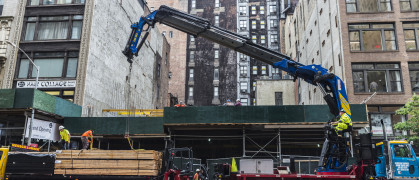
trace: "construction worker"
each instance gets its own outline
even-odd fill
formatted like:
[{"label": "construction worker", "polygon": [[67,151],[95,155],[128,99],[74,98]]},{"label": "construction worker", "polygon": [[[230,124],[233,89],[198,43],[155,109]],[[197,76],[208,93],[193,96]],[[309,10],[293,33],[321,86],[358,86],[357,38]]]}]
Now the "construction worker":
[{"label": "construction worker", "polygon": [[70,145],[70,140],[71,136],[68,130],[63,128],[65,127],[63,126],[59,126],[59,129],[62,143],[63,143],[64,150],[65,150],[69,149]]},{"label": "construction worker", "polygon": [[87,130],[89,131],[84,132],[81,137],[81,139],[83,147],[82,149],[86,149],[87,150],[89,146],[90,143],[92,143],[89,139],[89,138],[93,139],[93,131],[91,130]]},{"label": "construction worker", "polygon": [[352,130],[352,123],[351,119],[348,114],[343,110],[345,109],[341,109],[340,113],[340,117],[339,120],[331,123],[333,125],[336,132],[338,136],[342,136],[343,132]]},{"label": "construction worker", "polygon": [[186,107],[186,105],[182,102],[184,101],[180,101],[179,104],[176,104],[175,107]]},{"label": "construction worker", "polygon": [[196,172],[194,176],[193,180],[205,180],[205,176],[204,178],[203,173],[201,169],[196,169]]},{"label": "construction worker", "polygon": [[240,99],[237,99],[235,105],[233,106],[242,106]]}]

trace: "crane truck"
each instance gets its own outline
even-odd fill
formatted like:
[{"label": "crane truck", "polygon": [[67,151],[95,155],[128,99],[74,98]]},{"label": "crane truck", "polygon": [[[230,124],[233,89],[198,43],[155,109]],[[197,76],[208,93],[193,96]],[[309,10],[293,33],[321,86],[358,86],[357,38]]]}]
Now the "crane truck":
[{"label": "crane truck", "polygon": [[[163,5],[157,10],[152,12],[146,16],[142,16],[139,21],[131,25],[132,30],[123,53],[127,58],[128,63],[132,63],[134,56],[138,56],[140,50],[147,38],[150,32],[150,28],[153,28],[157,22],[171,27],[186,33],[195,37],[201,37],[239,52],[286,72],[294,78],[294,82],[299,77],[308,83],[318,87],[321,91],[330,111],[334,116],[338,117],[340,110],[344,110],[350,117],[351,113],[344,83],[340,78],[319,65],[315,64],[307,65],[302,64],[293,60],[288,56],[259,45],[253,42],[248,38],[216,26],[212,25],[210,21]],[[384,141],[381,145],[377,144],[378,148],[371,148],[375,146],[373,143],[362,144],[369,150],[362,154],[367,154],[375,149],[380,149],[382,146],[385,158],[373,157],[372,153],[366,158],[362,159],[355,165],[348,167],[348,157],[351,150],[348,145],[348,139],[344,137],[337,137],[330,127],[330,120],[325,129],[325,141],[323,145],[318,167],[315,175],[288,174],[286,175],[275,174],[271,175],[253,174],[236,174],[228,177],[234,179],[259,179],[263,177],[270,179],[291,179],[295,178],[320,179],[353,179],[374,178],[389,179],[402,177],[405,178],[419,178],[419,161],[413,151],[410,144],[404,141]],[[396,151],[397,147],[402,147],[406,148],[409,155],[407,158],[402,158],[397,160]],[[186,179],[176,175],[174,179]]]}]

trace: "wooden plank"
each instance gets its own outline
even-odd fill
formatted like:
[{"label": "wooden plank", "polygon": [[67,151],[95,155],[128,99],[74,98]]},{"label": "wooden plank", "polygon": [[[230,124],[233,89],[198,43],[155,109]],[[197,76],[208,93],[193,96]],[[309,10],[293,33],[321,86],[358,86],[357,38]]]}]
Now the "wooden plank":
[{"label": "wooden plank", "polygon": [[[151,150],[83,150],[83,152],[100,153],[155,153],[159,151]],[[61,150],[57,151],[57,154],[62,153],[78,153],[82,150]]]},{"label": "wooden plank", "polygon": [[76,160],[56,160],[55,167],[57,169],[61,169],[65,168],[70,169],[107,169],[111,168],[122,169],[131,169],[152,170],[157,170],[159,166],[158,167],[159,163],[157,160],[80,160],[74,159]]},{"label": "wooden plank", "polygon": [[158,170],[144,170],[124,169],[55,169],[54,174],[76,175],[116,175],[145,176],[157,176],[158,174]]},{"label": "wooden plank", "polygon": [[157,153],[148,154],[138,153],[116,153],[108,152],[98,153],[86,152],[84,151],[80,153],[80,150],[78,153],[72,152],[74,153],[61,153],[56,155],[56,159],[144,159],[153,160],[158,159],[158,157]]}]

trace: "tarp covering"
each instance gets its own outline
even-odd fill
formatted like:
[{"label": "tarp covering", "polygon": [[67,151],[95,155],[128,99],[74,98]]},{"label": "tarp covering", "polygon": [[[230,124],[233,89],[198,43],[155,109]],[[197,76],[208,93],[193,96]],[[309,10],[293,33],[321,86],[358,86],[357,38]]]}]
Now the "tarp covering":
[{"label": "tarp covering", "polygon": [[[64,126],[71,131],[72,134],[79,134],[85,132],[86,130],[93,129],[95,132],[95,134],[108,135],[121,135],[125,134],[125,130],[127,125],[129,125],[129,134],[164,134],[163,123],[163,118],[159,117],[130,117],[132,118],[124,117],[74,117],[72,118],[64,118]],[[128,119],[128,124],[126,123]]]},{"label": "tarp covering", "polygon": [[38,90],[32,89],[0,89],[0,108],[6,108],[10,109],[14,108],[19,109],[25,109],[34,107],[35,109],[50,113],[55,114],[66,117],[80,117],[82,108],[79,106],[71,102],[48,94]]},{"label": "tarp covering", "polygon": [[[286,106],[243,106],[239,107],[221,106],[195,107],[178,108],[168,107],[164,109],[164,123],[167,124],[194,123],[268,123],[292,123],[315,122],[326,122],[334,117],[330,112],[327,105],[307,105],[303,106],[299,105],[288,105]],[[352,122],[367,122],[367,114],[365,105],[355,104],[350,105],[352,113]]]}]

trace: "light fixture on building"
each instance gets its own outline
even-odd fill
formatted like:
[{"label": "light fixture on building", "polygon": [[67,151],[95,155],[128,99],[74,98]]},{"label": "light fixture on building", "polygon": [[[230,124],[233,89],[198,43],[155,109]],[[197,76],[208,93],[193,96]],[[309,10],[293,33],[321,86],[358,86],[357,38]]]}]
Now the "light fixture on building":
[{"label": "light fixture on building", "polygon": [[172,72],[169,72],[168,74],[169,80],[172,76]]}]

